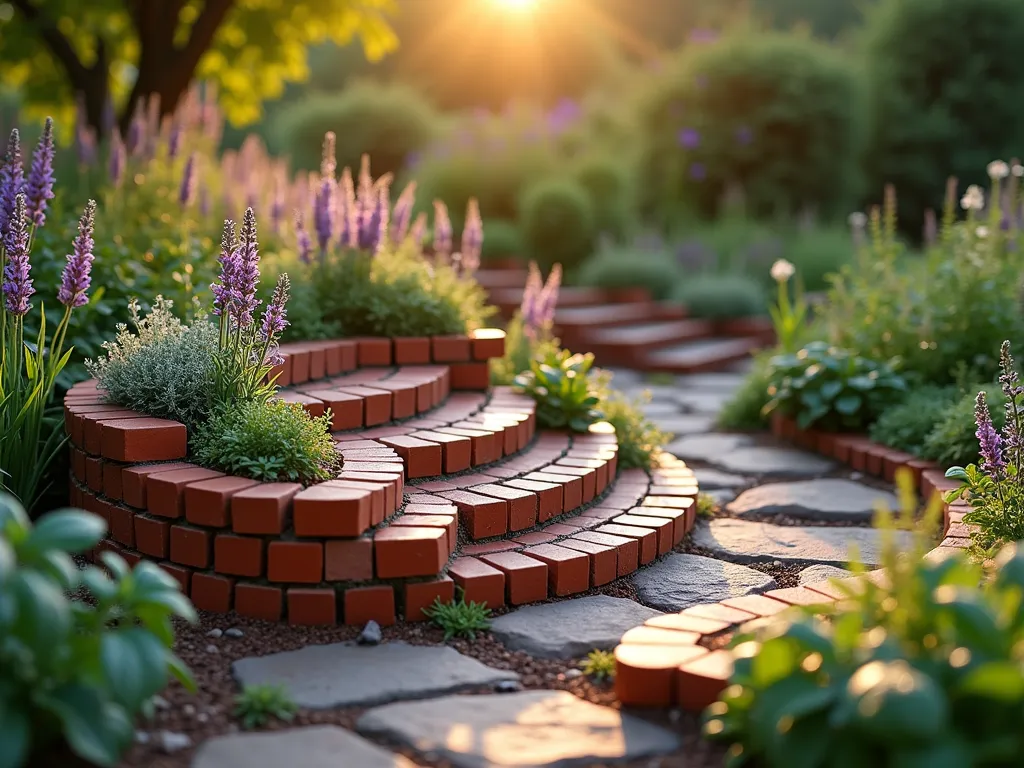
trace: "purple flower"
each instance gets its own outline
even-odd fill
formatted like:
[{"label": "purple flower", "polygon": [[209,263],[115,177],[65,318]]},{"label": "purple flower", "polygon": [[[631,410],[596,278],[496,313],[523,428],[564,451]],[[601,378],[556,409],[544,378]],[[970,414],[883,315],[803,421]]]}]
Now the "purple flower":
[{"label": "purple flower", "polygon": [[140,153],[144,147],[146,126],[144,117],[140,107],[136,112],[129,125],[128,133],[126,137],[126,149],[129,155],[133,157]]},{"label": "purple flower", "polygon": [[126,148],[121,138],[119,131],[115,128],[111,135],[109,163],[109,176],[112,183],[117,187],[121,185],[126,163]]},{"label": "purple flower", "polygon": [[108,91],[104,104],[101,119],[101,125],[104,133],[109,134],[115,129],[116,121],[116,117],[115,108],[112,97]]},{"label": "purple flower", "polygon": [[256,292],[259,281],[259,258],[256,220],[254,210],[250,207],[245,210],[241,232],[241,243],[238,251],[237,272],[235,276],[236,304],[233,319],[238,327],[245,328],[253,322],[253,313],[259,303],[256,297]]},{"label": "purple flower", "polygon": [[93,252],[93,232],[96,204],[95,200],[89,200],[78,224],[78,233],[73,242],[72,253],[67,256],[67,263],[63,271],[61,285],[58,292],[58,300],[66,306],[73,308],[88,304],[87,292],[91,283],[91,269],[94,257]]},{"label": "purple flower", "polygon": [[562,276],[562,269],[560,264],[555,264],[550,273],[538,300],[537,316],[542,327],[549,327],[553,324]]},{"label": "purple flower", "polygon": [[312,243],[308,232],[305,227],[304,221],[301,212],[296,210],[294,216],[294,224],[296,236],[296,242],[300,258],[303,263],[308,264],[311,262]]},{"label": "purple flower", "polygon": [[30,171],[26,183],[27,211],[32,225],[38,228],[44,225],[48,201],[54,197],[53,190],[54,181],[53,166],[54,155],[53,122],[51,118],[47,117],[44,125],[44,129],[34,152]]},{"label": "purple flower", "polygon": [[176,158],[180,150],[182,141],[182,125],[178,119],[172,120],[168,137],[168,157],[172,159]]},{"label": "purple flower", "polygon": [[408,232],[415,200],[416,181],[411,181],[403,190],[395,204],[391,218],[390,233],[390,240],[397,244],[405,240]]},{"label": "purple flower", "polygon": [[189,207],[195,199],[196,189],[196,178],[197,174],[196,167],[198,161],[196,153],[192,153],[188,158],[185,165],[179,192],[179,203],[184,208]]},{"label": "purple flower", "polygon": [[370,209],[369,215],[364,218],[362,228],[359,234],[359,248],[375,253],[384,241],[387,232],[390,204],[389,188],[390,178],[385,178],[377,185],[376,202]]},{"label": "purple flower", "polygon": [[271,300],[264,311],[261,326],[261,334],[264,342],[272,342],[289,324],[286,318],[286,306],[289,299],[290,283],[288,275],[285,273],[280,275]]},{"label": "purple flower", "polygon": [[748,126],[740,126],[735,133],[735,138],[737,143],[743,146],[749,145],[753,139],[753,132]]},{"label": "purple flower", "polygon": [[423,242],[425,241],[427,229],[427,215],[421,212],[416,218],[410,228],[409,237],[418,247],[422,247]]},{"label": "purple flower", "polygon": [[16,196],[14,210],[8,221],[3,240],[6,263],[4,267],[2,289],[6,310],[16,316],[25,316],[32,306],[28,299],[35,293],[30,276],[31,266],[29,262],[28,245],[29,237],[25,195],[20,193]]},{"label": "purple flower", "polygon": [[83,167],[90,167],[96,162],[96,140],[94,131],[83,123],[79,123],[76,127],[75,140],[75,146],[78,159],[79,165]]},{"label": "purple flower", "polygon": [[706,166],[703,163],[695,162],[690,165],[689,174],[691,178],[696,181],[702,181],[706,178],[707,174]]},{"label": "purple flower", "polygon": [[532,339],[536,339],[540,325],[537,314],[539,298],[544,286],[542,278],[535,262],[531,262],[521,304],[520,311],[525,335]]},{"label": "purple flower", "polygon": [[214,315],[229,315],[235,302],[237,275],[239,271],[239,259],[238,244],[234,222],[230,220],[225,220],[222,233],[221,252],[218,258],[221,268],[219,283],[211,284],[211,290],[214,296]]},{"label": "purple flower", "polygon": [[681,129],[677,135],[677,141],[679,145],[687,149],[695,149],[701,144],[701,135],[695,128],[688,128]]},{"label": "purple flower", "polygon": [[20,136],[17,129],[13,129],[10,135],[3,164],[0,168],[0,238],[7,234],[8,224],[14,215],[18,195],[22,194],[24,189],[24,175],[20,145]]},{"label": "purple flower", "polygon": [[284,181],[278,172],[275,176],[270,206],[271,229],[274,234],[279,234],[285,206],[284,191]]},{"label": "purple flower", "polygon": [[976,435],[979,441],[981,460],[981,468],[995,477],[1000,477],[1006,465],[1002,453],[1002,439],[992,423],[984,391],[980,391],[977,396],[975,407],[975,420],[977,428]]},{"label": "purple flower", "polygon": [[477,199],[473,198],[468,203],[466,221],[463,229],[461,241],[461,252],[463,268],[470,272],[474,272],[479,265],[482,246],[484,237],[483,224]]},{"label": "purple flower", "polygon": [[333,235],[335,212],[335,181],[330,178],[323,178],[315,197],[313,217],[321,254],[325,254]]},{"label": "purple flower", "polygon": [[433,248],[436,256],[447,257],[451,255],[453,243],[453,230],[447,208],[442,201],[435,200],[433,204],[435,213],[434,220],[434,237]]},{"label": "purple flower", "polygon": [[342,173],[340,187],[340,194],[337,201],[337,216],[340,223],[339,241],[342,247],[354,247],[357,236],[357,214],[353,181],[350,169],[346,167]]},{"label": "purple flower", "polygon": [[199,195],[199,206],[200,214],[204,217],[210,215],[211,207],[209,191],[207,187],[203,186],[200,190]]}]

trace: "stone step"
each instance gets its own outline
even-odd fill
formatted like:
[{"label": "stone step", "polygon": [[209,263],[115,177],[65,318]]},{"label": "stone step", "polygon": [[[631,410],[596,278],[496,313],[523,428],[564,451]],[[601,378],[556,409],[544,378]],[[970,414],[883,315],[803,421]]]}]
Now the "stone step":
[{"label": "stone step", "polygon": [[762,346],[758,339],[751,337],[712,339],[696,340],[650,352],[643,357],[641,366],[648,370],[671,373],[691,373],[726,369],[731,364],[747,358],[756,349]]},{"label": "stone step", "polygon": [[652,319],[680,319],[685,317],[685,312],[679,305],[666,302],[630,302],[618,304],[591,306],[561,309],[556,312],[555,326],[561,333],[572,329],[596,327],[604,328],[648,321]]},{"label": "stone step", "polygon": [[477,271],[474,276],[477,282],[486,290],[490,290],[502,288],[522,288],[525,284],[528,274],[526,270],[521,268],[511,269],[499,269],[485,268]]},{"label": "stone step", "polygon": [[713,333],[713,325],[705,320],[689,319],[642,323],[589,330],[585,332],[588,348],[593,351],[599,363],[605,365],[639,366],[647,354],[658,349],[708,337]]},{"label": "stone step", "polygon": [[[602,305],[611,299],[607,292],[600,289],[584,287],[570,287],[561,287],[558,296],[558,306],[562,308],[570,308]],[[509,316],[521,306],[524,292],[523,286],[513,288],[493,288],[489,293],[491,303],[497,306],[504,316]]]}]

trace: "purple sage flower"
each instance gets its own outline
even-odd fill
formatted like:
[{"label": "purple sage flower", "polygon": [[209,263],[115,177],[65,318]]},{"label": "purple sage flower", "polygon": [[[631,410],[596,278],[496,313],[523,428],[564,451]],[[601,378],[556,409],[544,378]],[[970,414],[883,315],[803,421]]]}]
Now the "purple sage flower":
[{"label": "purple sage flower", "polygon": [[181,148],[183,131],[181,122],[177,119],[173,119],[170,126],[167,149],[169,159],[175,159],[178,155]]},{"label": "purple sage flower", "polygon": [[975,420],[977,428],[976,435],[979,442],[982,469],[997,478],[1001,475],[1006,466],[1002,453],[1002,439],[992,423],[984,391],[980,391],[977,396],[975,407]]},{"label": "purple sage flower", "polygon": [[706,179],[707,173],[706,167],[703,163],[695,162],[690,165],[689,174],[691,178],[696,181],[702,181]]},{"label": "purple sage flower", "polygon": [[315,197],[313,214],[314,224],[317,234],[319,247],[321,255],[325,254],[334,232],[335,206],[334,198],[335,182],[330,178],[323,178]]},{"label": "purple sage flower", "polygon": [[286,306],[289,299],[290,283],[288,274],[284,273],[279,276],[271,301],[264,310],[261,325],[261,337],[264,342],[273,342],[276,338],[289,324],[286,318]]},{"label": "purple sage flower", "polygon": [[536,339],[541,325],[537,314],[540,296],[544,286],[542,277],[535,262],[531,262],[520,308],[520,313],[524,331],[528,338]]},{"label": "purple sage flower", "polygon": [[126,149],[129,156],[134,157],[142,152],[144,148],[146,122],[140,106],[135,113],[130,123],[126,139]]},{"label": "purple sage flower", "polygon": [[400,243],[404,241],[408,232],[415,200],[416,181],[411,181],[403,190],[395,204],[391,218],[390,233],[390,238],[393,243]]},{"label": "purple sage flower", "polygon": [[279,234],[284,212],[285,204],[284,190],[285,182],[280,173],[275,173],[270,205],[269,213],[271,221],[271,229],[274,234]]},{"label": "purple sage flower", "polygon": [[108,170],[110,179],[115,187],[120,187],[123,177],[125,171],[127,150],[121,138],[120,133],[116,127],[111,134],[109,164]]},{"label": "purple sage flower", "polygon": [[94,131],[82,122],[76,126],[75,141],[75,147],[79,165],[84,168],[93,166],[96,161],[96,139]]},{"label": "purple sage flower", "polygon": [[750,145],[753,139],[753,132],[748,126],[741,126],[736,130],[735,135],[736,142],[742,146]]},{"label": "purple sage flower", "polygon": [[551,271],[538,299],[537,317],[542,327],[547,328],[553,324],[562,276],[562,269],[560,264],[555,264]]},{"label": "purple sage flower", "polygon": [[7,234],[8,224],[12,219],[15,213],[17,197],[24,192],[24,173],[20,145],[20,134],[16,128],[11,131],[3,164],[0,168],[0,238]]},{"label": "purple sage flower", "polygon": [[184,167],[182,179],[179,192],[179,203],[184,208],[188,208],[194,201],[196,193],[196,189],[197,165],[198,161],[196,152],[189,155]]},{"label": "purple sage flower", "polygon": [[453,244],[453,230],[447,208],[442,201],[435,200],[433,204],[435,213],[434,220],[434,239],[433,246],[435,255],[445,258],[451,255]]},{"label": "purple sage flower", "polygon": [[387,232],[390,206],[389,185],[389,179],[385,178],[382,183],[378,183],[375,203],[370,210],[370,214],[364,219],[363,226],[359,236],[359,248],[375,253],[384,241]]},{"label": "purple sage flower", "polygon": [[1001,374],[999,378],[1000,385],[1006,400],[1005,409],[1005,425],[1004,429],[1005,445],[1007,452],[1015,463],[1019,461],[1024,445],[1024,437],[1021,433],[1019,402],[1020,398],[1024,393],[1024,387],[1020,382],[1011,352],[1011,345],[1009,340],[1005,340],[1001,346],[1000,361]]},{"label": "purple sage flower", "polygon": [[245,212],[241,232],[241,241],[238,253],[236,280],[237,304],[235,308],[234,320],[237,326],[243,328],[248,327],[253,321],[253,314],[259,302],[256,297],[256,292],[259,282],[259,257],[256,218],[253,210],[250,206]]},{"label": "purple sage flower", "polygon": [[695,149],[700,146],[701,140],[701,135],[696,129],[690,127],[680,130],[677,136],[677,141],[680,146],[686,149]]},{"label": "purple sage flower", "polygon": [[340,191],[337,202],[337,218],[340,226],[339,241],[343,248],[354,247],[357,239],[357,215],[354,186],[350,169],[346,166],[341,175]]},{"label": "purple sage flower", "polygon": [[113,99],[109,91],[105,98],[101,118],[101,124],[104,134],[109,134],[115,129],[116,121],[116,114]]},{"label": "purple sage flower", "polygon": [[483,224],[478,202],[475,198],[471,198],[468,204],[466,220],[462,234],[460,251],[462,258],[462,265],[465,270],[472,272],[478,268],[484,236]]},{"label": "purple sage flower", "polygon": [[6,262],[3,269],[2,291],[6,310],[16,316],[25,316],[32,307],[29,299],[35,292],[30,274],[31,266],[29,260],[28,245],[29,237],[25,195],[20,193],[16,196],[14,210],[8,221],[3,240]]},{"label": "purple sage flower", "polygon": [[219,283],[211,284],[211,290],[214,296],[214,314],[230,316],[232,309],[236,302],[236,293],[237,275],[239,271],[239,249],[234,221],[225,220],[222,233],[221,252],[218,258],[221,268]]},{"label": "purple sage flower", "polygon": [[53,124],[52,118],[47,117],[44,125],[44,129],[34,152],[30,170],[25,187],[27,202],[27,210],[30,222],[36,228],[44,226],[48,201],[54,197],[53,189],[54,181],[53,165],[54,155]]},{"label": "purple sage flower", "polygon": [[72,244],[72,253],[67,256],[67,262],[62,275],[61,285],[58,292],[58,301],[71,309],[88,303],[87,292],[91,283],[91,270],[94,257],[93,250],[94,246],[93,233],[96,204],[95,200],[89,200],[78,224],[78,233]]},{"label": "purple sage flower", "polygon": [[418,214],[410,228],[409,237],[418,247],[422,247],[426,238],[427,228],[427,214],[422,213]]},{"label": "purple sage flower", "polygon": [[305,227],[304,221],[301,212],[296,210],[294,216],[294,224],[296,236],[296,242],[300,258],[303,263],[307,264],[311,263],[312,242],[308,232]]}]

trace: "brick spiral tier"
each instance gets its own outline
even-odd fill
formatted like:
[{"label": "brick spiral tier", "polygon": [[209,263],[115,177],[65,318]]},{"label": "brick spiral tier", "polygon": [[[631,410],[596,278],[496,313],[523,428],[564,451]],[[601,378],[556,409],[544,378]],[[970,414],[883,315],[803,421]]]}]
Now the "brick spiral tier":
[{"label": "brick spiral tier", "polygon": [[344,462],[336,478],[307,488],[295,483],[261,483],[189,464],[186,426],[105,403],[93,380],[74,386],[65,399],[65,420],[72,447],[71,502],[105,518],[111,531],[100,547],[120,553],[129,561],[153,560],[174,576],[198,608],[300,624],[366,623],[424,620],[423,610],[437,599],[451,601],[458,585],[468,599],[499,608],[584,592],[630,573],[678,544],[695,523],[696,478],[682,462],[666,454],[650,474],[638,470],[618,471],[616,434],[609,424],[596,424],[587,435],[535,431],[534,401],[505,387],[488,389],[488,359],[503,355],[504,335],[489,329],[470,336],[414,339],[354,339],[283,346],[285,362],[278,370],[281,397],[316,415],[332,410],[335,445]]}]

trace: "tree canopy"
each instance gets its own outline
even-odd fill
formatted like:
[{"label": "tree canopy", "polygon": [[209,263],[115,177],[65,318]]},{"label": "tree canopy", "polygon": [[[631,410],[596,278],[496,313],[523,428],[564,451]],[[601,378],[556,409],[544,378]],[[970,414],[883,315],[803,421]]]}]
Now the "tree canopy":
[{"label": "tree canopy", "polygon": [[307,78],[307,44],[328,41],[344,45],[359,36],[368,59],[377,60],[396,48],[398,42],[389,20],[396,10],[395,0],[87,0],[8,0],[13,12],[0,15],[0,62],[6,84],[20,89],[27,110],[66,118],[77,98],[83,99],[89,124],[101,133],[105,127],[103,114],[110,99],[120,108],[119,122],[125,126],[139,103],[153,94],[159,95],[162,112],[171,113],[193,78],[213,82],[219,89],[221,106],[232,123],[247,123],[260,118],[262,101],[280,96],[286,82]]}]

